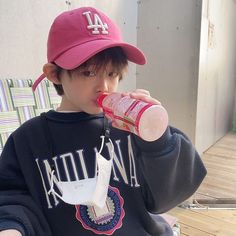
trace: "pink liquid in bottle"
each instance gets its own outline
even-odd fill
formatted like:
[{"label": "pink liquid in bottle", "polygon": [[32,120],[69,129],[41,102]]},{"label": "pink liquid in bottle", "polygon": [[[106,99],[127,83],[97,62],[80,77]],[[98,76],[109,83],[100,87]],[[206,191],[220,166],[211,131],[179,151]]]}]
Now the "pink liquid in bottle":
[{"label": "pink liquid in bottle", "polygon": [[163,106],[154,104],[147,103],[143,101],[134,99],[127,96],[123,96],[118,93],[109,93],[111,94],[104,93],[98,97],[97,102],[99,106],[103,108],[104,113],[112,120],[115,120],[117,124],[126,130],[132,132],[147,141],[152,141],[156,140],[162,136],[166,129],[168,125],[168,116],[167,112]]}]

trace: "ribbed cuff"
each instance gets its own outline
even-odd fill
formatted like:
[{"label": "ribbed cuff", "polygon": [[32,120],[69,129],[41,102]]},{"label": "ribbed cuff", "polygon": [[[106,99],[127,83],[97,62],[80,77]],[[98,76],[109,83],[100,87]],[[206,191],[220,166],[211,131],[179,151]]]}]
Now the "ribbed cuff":
[{"label": "ribbed cuff", "polygon": [[137,136],[135,136],[135,141],[137,145],[142,151],[147,152],[162,152],[163,150],[170,149],[175,141],[173,138],[173,136],[170,131],[170,129],[168,126],[165,132],[159,139],[152,142],[149,142],[142,139]]},{"label": "ribbed cuff", "polygon": [[11,221],[2,221],[2,223],[0,219],[0,231],[14,229],[14,230],[18,230],[22,235],[22,236],[26,236],[26,234],[23,226],[19,222]]}]

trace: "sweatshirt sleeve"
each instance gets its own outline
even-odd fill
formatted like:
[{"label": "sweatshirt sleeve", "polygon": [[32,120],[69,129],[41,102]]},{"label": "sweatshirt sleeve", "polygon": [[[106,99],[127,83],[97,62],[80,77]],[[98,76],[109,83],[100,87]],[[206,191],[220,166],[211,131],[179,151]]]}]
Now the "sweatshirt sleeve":
[{"label": "sweatshirt sleeve", "polygon": [[51,235],[49,227],[43,214],[38,205],[34,201],[29,192],[21,170],[15,150],[12,136],[10,136],[7,142],[4,147],[3,151],[0,158],[0,231],[8,229],[15,229],[21,232],[23,236],[36,236]]},{"label": "sweatshirt sleeve", "polygon": [[139,165],[141,172],[141,186],[147,209],[153,213],[160,213],[165,212],[181,203],[192,195],[197,189],[206,175],[206,170],[199,155],[191,142],[186,135],[176,128],[168,127],[166,131],[161,138],[153,142],[146,142],[135,135],[134,139],[137,149],[137,156]]}]

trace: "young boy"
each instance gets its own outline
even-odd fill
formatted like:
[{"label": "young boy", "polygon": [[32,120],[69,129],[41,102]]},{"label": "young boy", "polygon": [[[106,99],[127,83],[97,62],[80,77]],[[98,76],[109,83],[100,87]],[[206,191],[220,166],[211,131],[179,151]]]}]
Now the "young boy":
[{"label": "young boy", "polygon": [[[127,68],[128,60],[138,64],[145,64],[145,58],[142,52],[137,48],[122,41],[118,28],[108,17],[98,10],[88,7],[84,7],[63,13],[56,18],[50,30],[48,41],[48,63],[43,66],[44,73],[34,84],[33,89],[46,76],[54,85],[62,100],[57,111],[50,111],[25,123],[10,136],[3,150],[0,163],[0,236],[14,236],[18,235],[33,236],[46,236],[53,235],[57,236],[74,235],[89,236],[93,235],[142,236],[154,235],[159,236],[168,236],[173,235],[170,227],[158,214],[154,219],[150,213],[156,214],[166,212],[191,196],[196,190],[204,178],[206,171],[196,151],[188,138],[181,131],[169,126],[161,138],[152,142],[145,141],[135,135],[125,131],[114,123],[112,127],[96,103],[98,96],[104,92],[114,92]],[[160,104],[157,100],[151,97],[148,91],[142,89],[129,93],[129,96],[156,104]],[[105,186],[107,178],[109,182],[108,192]],[[95,178],[98,166],[98,179]],[[105,199],[104,205],[98,205]],[[111,176],[108,172],[111,167]],[[100,137],[105,135],[105,139]]]}]

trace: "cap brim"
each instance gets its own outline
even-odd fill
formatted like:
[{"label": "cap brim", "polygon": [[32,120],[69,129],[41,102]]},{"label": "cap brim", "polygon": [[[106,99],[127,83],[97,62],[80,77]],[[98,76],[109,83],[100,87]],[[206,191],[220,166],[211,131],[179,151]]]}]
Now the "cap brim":
[{"label": "cap brim", "polygon": [[81,45],[81,44],[70,49],[63,53],[53,61],[61,67],[65,69],[73,69],[77,67],[96,54],[100,52],[105,49],[118,46],[122,48],[127,57],[128,60],[137,64],[142,65],[146,63],[146,59],[142,51],[137,48],[134,46],[126,43],[108,40],[101,39],[101,40],[90,41],[85,43]]},{"label": "cap brim", "polygon": [[[73,69],[79,66],[87,60],[96,54],[104,50],[105,49],[114,47],[118,46],[122,48],[127,57],[128,60],[132,62],[137,64],[142,65],[146,63],[146,59],[145,56],[141,50],[140,50],[136,47],[127,43],[100,39],[102,40],[98,40],[87,42],[81,45],[76,46],[70,49],[63,53],[52,62],[54,62],[61,67],[68,70]],[[46,77],[43,73],[34,83],[32,87],[32,88],[34,92],[36,88],[39,83]]]}]

